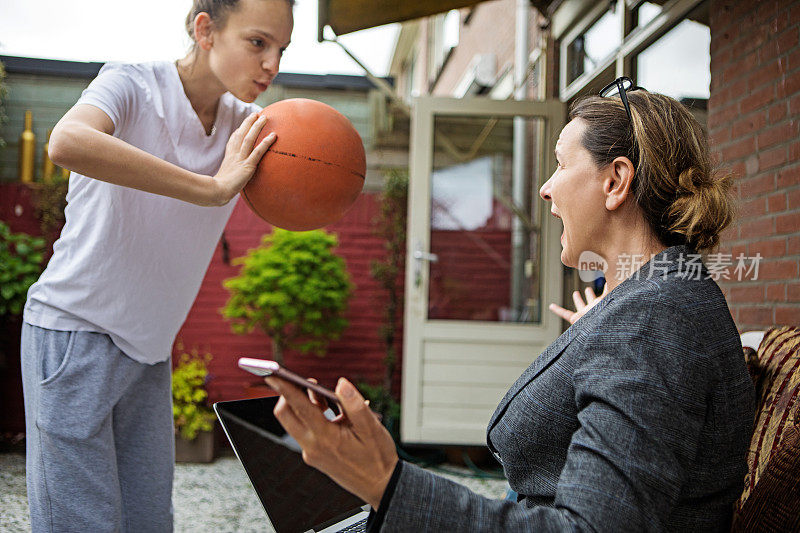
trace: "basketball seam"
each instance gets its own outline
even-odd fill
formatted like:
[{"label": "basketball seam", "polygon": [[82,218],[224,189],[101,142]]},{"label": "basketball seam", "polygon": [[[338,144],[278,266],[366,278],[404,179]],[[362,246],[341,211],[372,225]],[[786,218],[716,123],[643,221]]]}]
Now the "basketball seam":
[{"label": "basketball seam", "polygon": [[299,154],[271,149],[268,151],[281,155],[302,158],[312,162],[317,162],[332,166],[338,167],[351,173],[359,177],[363,180],[365,180],[365,176],[340,164],[332,162],[326,161],[316,158]]},{"label": "basketball seam", "polygon": [[253,211],[261,218],[266,221],[266,218],[261,214],[260,210],[256,208],[255,204],[250,200],[248,196],[245,188],[241,189],[241,193],[244,197],[244,198],[248,205],[251,209]]}]

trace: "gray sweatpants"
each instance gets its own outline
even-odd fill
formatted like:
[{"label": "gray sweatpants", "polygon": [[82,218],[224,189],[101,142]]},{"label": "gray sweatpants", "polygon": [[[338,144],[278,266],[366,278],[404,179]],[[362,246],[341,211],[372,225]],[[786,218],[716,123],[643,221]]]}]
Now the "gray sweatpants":
[{"label": "gray sweatpants", "polygon": [[169,361],[153,365],[136,362],[118,349],[107,335],[93,332],[48,330],[25,323],[22,332],[21,353],[25,407],[27,452],[26,463],[28,496],[33,532],[101,532],[112,531],[155,532],[172,531],[172,508],[171,499],[174,464],[174,442]]}]

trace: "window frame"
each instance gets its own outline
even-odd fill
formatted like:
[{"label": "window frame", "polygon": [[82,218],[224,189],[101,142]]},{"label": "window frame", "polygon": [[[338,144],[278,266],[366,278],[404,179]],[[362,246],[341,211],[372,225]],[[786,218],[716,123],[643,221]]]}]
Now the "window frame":
[{"label": "window frame", "polygon": [[[599,77],[613,67],[615,75],[611,79],[622,76],[631,76],[633,69],[633,61],[637,55],[665,34],[683,19],[694,9],[706,0],[672,0],[665,3],[661,13],[644,26],[632,28],[633,9],[643,0],[618,0],[599,3],[573,23],[570,29],[563,34],[559,40],[559,99],[563,102],[567,102],[585,92],[589,86],[597,85]],[[568,68],[568,46],[578,37],[588,29],[606,12],[612,3],[616,3],[617,15],[620,19],[619,27],[623,33],[621,44],[592,70],[585,72],[569,84],[566,83]]]}]

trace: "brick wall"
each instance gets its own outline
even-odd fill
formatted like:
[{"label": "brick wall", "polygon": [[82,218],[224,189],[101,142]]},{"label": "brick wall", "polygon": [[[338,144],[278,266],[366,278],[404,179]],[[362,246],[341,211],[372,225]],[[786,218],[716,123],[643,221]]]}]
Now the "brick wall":
[{"label": "brick wall", "polygon": [[[497,63],[497,77],[508,69],[513,69],[514,55],[514,46],[516,27],[516,0],[494,0],[476,5],[472,16],[467,24],[460,27],[459,46],[454,49],[451,56],[447,61],[431,93],[438,96],[452,96],[453,91],[460,81],[475,54],[495,54]],[[529,9],[529,49],[533,49],[539,35],[539,14],[535,9]]]},{"label": "brick wall", "polygon": [[[382,258],[384,244],[373,232],[373,222],[379,212],[378,196],[371,194],[363,194],[341,221],[325,229],[338,235],[340,244],[337,251],[343,256],[355,288],[346,316],[350,322],[341,339],[331,344],[325,358],[289,352],[285,354],[286,366],[303,375],[316,377],[323,385],[334,386],[338,377],[343,376],[376,384],[382,383],[384,348],[377,336],[387,295],[368,274],[371,260]],[[210,370],[209,395],[212,402],[244,397],[248,384],[263,383],[259,378],[237,368],[236,361],[241,356],[269,358],[271,353],[269,338],[258,330],[246,336],[233,334],[220,312],[229,295],[222,285],[222,281],[237,274],[240,267],[224,264],[222,246],[218,245],[197,298],[178,336],[186,350],[195,349],[213,354]],[[231,259],[242,255],[260,243],[261,236],[271,231],[271,226],[253,215],[243,202],[239,201],[225,231]],[[399,374],[394,387],[399,393]]]},{"label": "brick wall", "polygon": [[714,156],[735,175],[735,191],[740,204],[739,220],[724,236],[722,252],[762,257],[757,280],[721,282],[739,330],[761,329],[774,324],[800,324],[800,3],[789,0],[759,0],[721,1],[711,2],[710,16],[711,38],[711,94],[709,105],[708,125]]}]

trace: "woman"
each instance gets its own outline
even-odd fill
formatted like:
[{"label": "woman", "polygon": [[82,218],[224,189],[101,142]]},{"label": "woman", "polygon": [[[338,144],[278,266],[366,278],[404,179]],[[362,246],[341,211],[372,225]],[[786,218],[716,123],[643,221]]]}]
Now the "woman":
[{"label": "woman", "polygon": [[71,170],[65,226],[45,272],[29,291],[22,334],[22,360],[27,432],[27,485],[32,531],[171,531],[174,452],[170,354],[174,339],[192,304],[237,195],[276,136],[254,143],[266,119],[257,117],[258,106],[251,104],[274,79],[293,28],[292,0],[195,0],[185,23],[194,48],[180,61],[105,65],[74,106],[56,125],[49,144],[53,162]]},{"label": "woman", "polygon": [[485,499],[460,486],[398,459],[392,441],[350,383],[341,378],[336,389],[346,415],[330,423],[321,413],[321,404],[278,378],[266,380],[282,394],[274,413],[303,448],[305,460],[374,507],[369,529],[385,531],[726,531],[729,527],[732,505],[742,490],[746,451],[754,414],[754,391],[743,360],[738,334],[719,287],[695,268],[695,251],[713,248],[732,215],[728,195],[731,178],[714,179],[702,127],[681,104],[666,96],[631,90],[616,97],[588,97],[576,103],[555,147],[559,167],[539,192],[563,224],[561,261],[575,268],[581,252],[591,250],[607,259],[605,295],[539,356],[507,392],[490,421],[486,441],[503,466],[512,489],[521,495],[518,502]]}]

